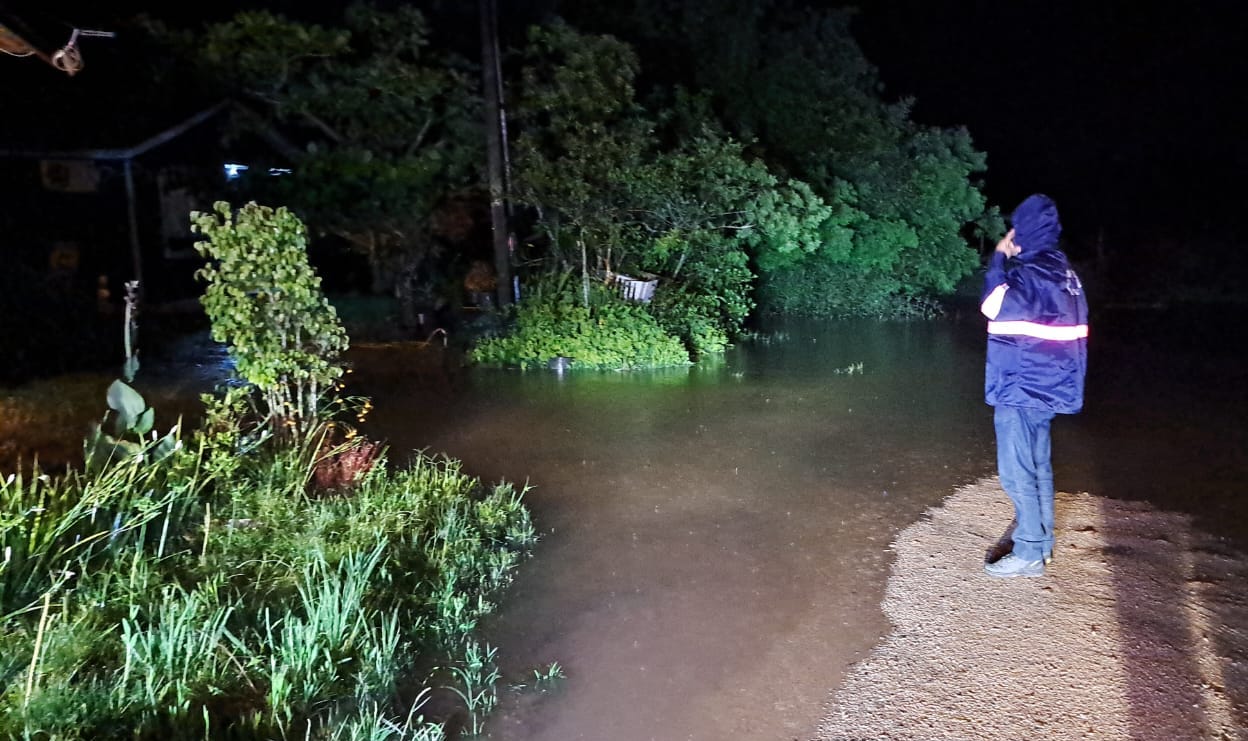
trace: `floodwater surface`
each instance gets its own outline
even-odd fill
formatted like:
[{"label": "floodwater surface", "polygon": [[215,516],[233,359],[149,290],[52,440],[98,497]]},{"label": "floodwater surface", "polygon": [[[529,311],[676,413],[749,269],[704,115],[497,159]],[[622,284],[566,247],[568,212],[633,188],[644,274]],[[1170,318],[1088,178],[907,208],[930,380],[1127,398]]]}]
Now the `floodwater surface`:
[{"label": "floodwater surface", "polygon": [[[767,341],[746,342],[719,362],[677,371],[623,374],[475,371],[458,380],[404,369],[404,359],[381,350],[356,356],[363,389],[377,400],[367,432],[390,440],[394,459],[411,448],[444,452],[487,481],[529,482],[527,500],[542,538],[486,628],[506,683],[531,683],[533,670],[557,660],[567,675],[554,693],[502,692],[502,706],[489,720],[490,738],[505,741],[696,741],[809,739],[848,665],[865,655],[889,628],[880,611],[893,536],[958,487],[994,471],[991,410],[983,404],[983,324],[953,320],[921,323],[834,322],[785,325]],[[1095,335],[1087,411],[1055,422],[1055,463],[1059,488],[1125,498],[1149,498],[1210,516],[1215,523],[1246,514],[1244,504],[1225,500],[1245,472],[1243,430],[1218,426],[1243,411],[1243,371],[1233,400],[1210,396],[1207,375],[1226,380],[1229,364],[1196,351],[1177,360],[1132,335],[1133,318],[1107,337],[1099,371]],[[1214,470],[1196,470],[1181,495],[1171,491],[1181,468],[1199,458]],[[1199,448],[1177,450],[1184,434]]]}]

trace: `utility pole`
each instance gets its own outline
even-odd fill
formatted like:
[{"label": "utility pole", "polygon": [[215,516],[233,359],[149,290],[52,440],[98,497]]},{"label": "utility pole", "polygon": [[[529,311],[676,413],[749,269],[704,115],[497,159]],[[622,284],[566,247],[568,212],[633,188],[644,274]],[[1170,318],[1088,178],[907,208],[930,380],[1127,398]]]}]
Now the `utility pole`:
[{"label": "utility pole", "polygon": [[482,53],[482,70],[489,195],[498,304],[502,307],[512,303],[511,261],[508,224],[505,201],[506,195],[504,164],[505,150],[505,115],[502,102],[501,67],[499,53],[496,0],[479,0]]}]

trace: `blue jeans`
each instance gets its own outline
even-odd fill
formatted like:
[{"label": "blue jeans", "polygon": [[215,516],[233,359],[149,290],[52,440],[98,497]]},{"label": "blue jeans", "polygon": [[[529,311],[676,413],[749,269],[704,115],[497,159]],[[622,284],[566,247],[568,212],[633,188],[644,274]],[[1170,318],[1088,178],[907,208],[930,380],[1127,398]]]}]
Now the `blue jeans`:
[{"label": "blue jeans", "polygon": [[1030,561],[1039,560],[1054,547],[1054,483],[1051,459],[1051,443],[1050,424],[1055,414],[1050,411],[997,405],[994,416],[999,474],[1002,487],[1013,502],[1017,524],[1013,537],[1013,552],[1017,557]]}]

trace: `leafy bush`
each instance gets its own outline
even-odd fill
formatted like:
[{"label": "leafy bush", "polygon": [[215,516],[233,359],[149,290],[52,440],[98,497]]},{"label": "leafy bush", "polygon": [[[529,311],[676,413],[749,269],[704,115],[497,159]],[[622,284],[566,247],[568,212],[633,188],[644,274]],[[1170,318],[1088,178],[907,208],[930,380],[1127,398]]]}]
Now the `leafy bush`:
[{"label": "leafy bush", "polygon": [[[739,332],[755,303],[751,295],[754,275],[749,266],[749,258],[744,242],[713,230],[701,228],[687,231],[673,230],[654,241],[647,254],[647,267],[670,277],[664,280],[664,290],[656,293],[656,299],[651,308],[664,327],[681,337],[696,354],[721,352],[726,346],[727,338]],[[669,311],[675,314],[670,317],[662,316]]]},{"label": "leafy bush", "polygon": [[680,338],[697,359],[724,352],[729,345],[729,338],[719,321],[719,306],[713,296],[691,292],[680,287],[667,286],[657,292],[649,308],[661,327],[668,333]]},{"label": "leafy bush", "polygon": [[285,208],[274,209],[250,203],[235,213],[228,203],[217,202],[212,213],[192,213],[193,228],[208,239],[195,244],[199,253],[212,261],[196,274],[208,284],[202,301],[212,323],[213,339],[228,344],[240,376],[261,389],[273,424],[291,426],[298,432],[307,432],[316,425],[322,396],[342,373],[335,360],[347,347],[347,337],[334,309],[321,292],[319,278],[308,263],[305,230],[300,220]]},{"label": "leafy bush", "polygon": [[[772,0],[642,0],[633,11],[604,19],[598,9],[567,10],[573,19],[612,36],[581,34],[566,24],[533,36],[517,101],[516,176],[519,201],[537,206],[547,232],[576,230],[599,266],[604,256],[625,273],[632,257],[653,273],[685,281],[702,260],[709,283],[688,280],[688,291],[723,300],[719,324],[731,337],[739,328],[734,314],[749,312],[753,274],[720,260],[747,247],[752,269],[765,289],[758,295],[767,310],[825,316],[924,313],[935,295],[946,294],[976,266],[977,255],[964,240],[968,229],[999,235],[1000,216],[986,204],[979,181],[987,162],[964,129],[924,127],[911,119],[912,101],[884,99],[878,75],[853,38],[850,11]],[[661,78],[675,87],[653,84],[652,63],[667,65]],[[653,238],[656,249],[647,255],[644,240],[628,239],[630,230]]]},{"label": "leafy bush", "polygon": [[537,289],[519,305],[514,332],[508,336],[485,339],[471,351],[471,359],[482,364],[495,366],[544,367],[552,357],[571,357],[573,368],[619,369],[655,368],[689,364],[689,356],[679,339],[664,331],[643,305],[623,301],[600,284],[594,284],[589,305],[585,306],[572,288],[551,283]]}]

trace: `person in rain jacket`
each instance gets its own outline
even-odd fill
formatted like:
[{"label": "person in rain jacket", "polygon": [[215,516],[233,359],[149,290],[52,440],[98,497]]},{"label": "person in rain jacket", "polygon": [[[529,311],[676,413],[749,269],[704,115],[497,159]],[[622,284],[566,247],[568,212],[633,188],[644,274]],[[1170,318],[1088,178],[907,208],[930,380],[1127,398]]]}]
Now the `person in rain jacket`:
[{"label": "person in rain jacket", "polygon": [[1015,519],[1012,530],[1012,551],[985,565],[985,572],[996,577],[1041,576],[1051,558],[1054,542],[1054,483],[1050,452],[1050,424],[1056,414],[1074,414],[1082,409],[1087,357],[1087,303],[1081,282],[1057,244],[1062,229],[1056,205],[1048,196],[1037,194],[1026,198],[1012,214],[1012,228],[997,245],[986,274],[981,311],[989,319],[985,385],[985,401],[993,407],[1000,483],[1014,505]]}]

